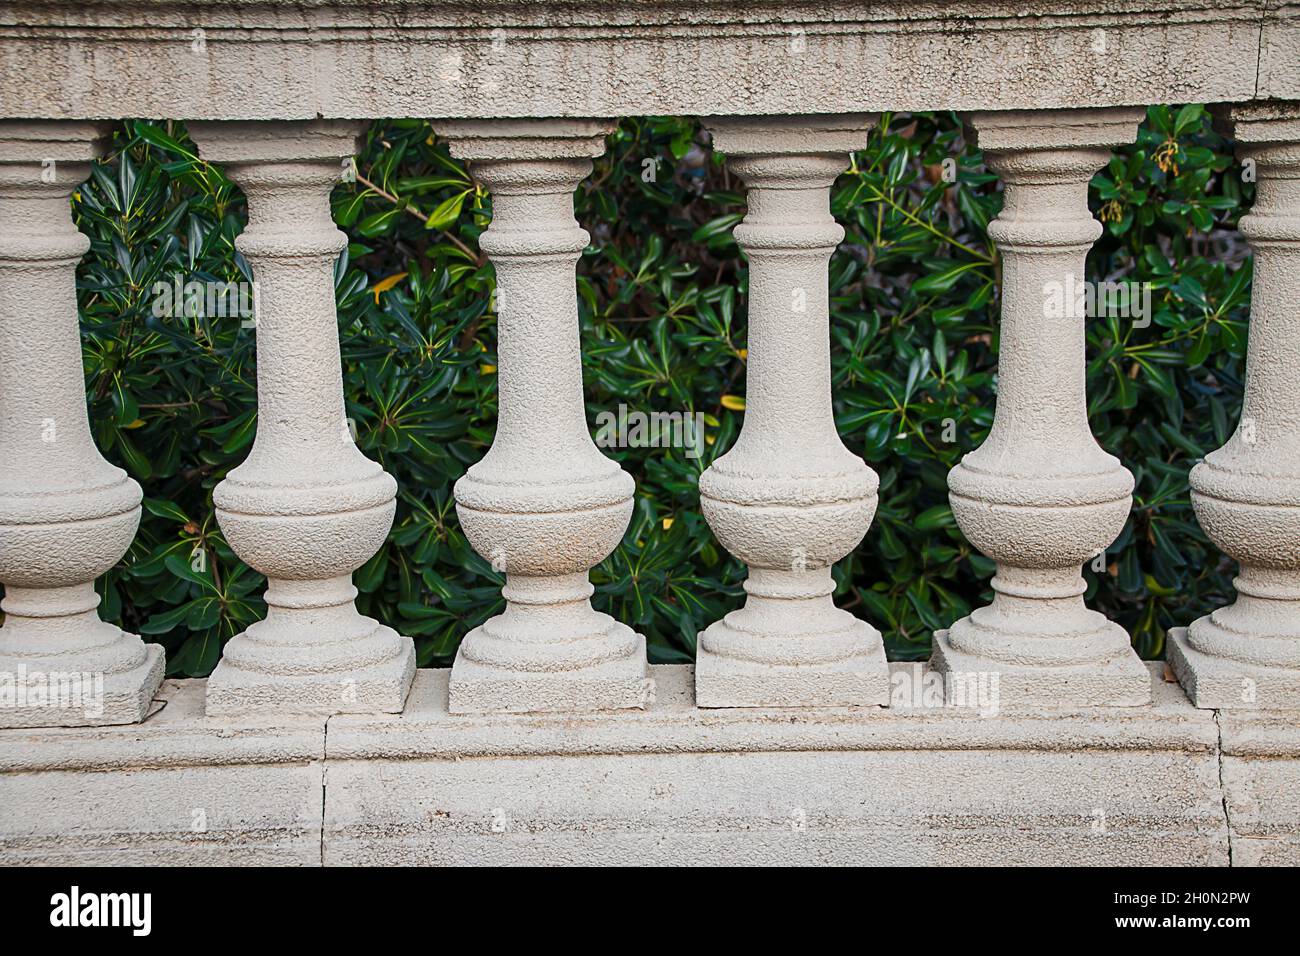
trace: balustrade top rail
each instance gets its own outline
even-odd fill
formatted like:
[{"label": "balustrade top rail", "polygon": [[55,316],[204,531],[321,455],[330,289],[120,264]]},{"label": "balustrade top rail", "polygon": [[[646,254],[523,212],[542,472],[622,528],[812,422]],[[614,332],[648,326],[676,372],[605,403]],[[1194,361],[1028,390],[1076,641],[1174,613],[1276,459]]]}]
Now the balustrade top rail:
[{"label": "balustrade top rail", "polygon": [[432,117],[573,117],[647,115],[747,115],[939,109],[980,110],[1300,98],[1300,3],[1272,0],[1082,0],[852,3],[847,0],[640,0],[626,4],[599,0],[74,0],[9,0],[0,9],[0,118],[109,119],[132,116],[184,119],[270,119]]}]

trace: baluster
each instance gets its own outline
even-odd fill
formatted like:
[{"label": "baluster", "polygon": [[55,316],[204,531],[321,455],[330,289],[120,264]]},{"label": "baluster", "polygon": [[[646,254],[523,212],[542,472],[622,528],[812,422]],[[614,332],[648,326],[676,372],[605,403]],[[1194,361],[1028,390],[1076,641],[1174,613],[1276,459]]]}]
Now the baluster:
[{"label": "baluster", "polygon": [[234,244],[251,264],[256,284],[258,422],[254,445],[246,461],[229,472],[213,491],[218,520],[227,541],[241,559],[267,576],[267,617],[229,641],[206,689],[209,715],[400,712],[415,673],[413,642],[357,612],[351,575],[382,546],[395,514],[396,481],[357,449],[346,419],[332,266],[348,240],[333,224],[328,197],[354,151],[360,124],[339,121],[191,123],[191,133],[207,160],[222,164],[248,197],[249,222]]},{"label": "baluster", "polygon": [[0,645],[0,727],[71,726],[130,723],[142,720],[164,675],[162,649],[99,619],[93,581],[121,560],[138,530],[142,494],[139,485],[101,456],[92,439],[87,411],[75,278],[76,265],[91,244],[74,226],[69,198],[89,175],[91,161],[105,153],[111,128],[94,122],[4,121],[0,123],[0,579],[6,587]]},{"label": "baluster", "polygon": [[1192,469],[1190,480],[1194,510],[1209,539],[1239,562],[1235,602],[1193,622],[1189,628],[1171,630],[1168,658],[1183,687],[1198,707],[1224,708],[1300,709],[1300,103],[1239,105],[1219,116],[1239,144],[1239,157],[1254,171],[1257,184],[1254,206],[1238,225],[1255,253],[1243,406],[1239,425],[1226,444]]},{"label": "baluster", "polygon": [[492,193],[493,219],[479,243],[496,268],[499,417],[492,448],[455,485],[457,512],[470,545],[506,575],[506,610],[468,633],[460,647],[449,678],[451,712],[528,711],[582,711],[643,707],[653,694],[642,635],[591,607],[589,571],[615,549],[628,525],[633,507],[634,481],[597,449],[586,426],[574,265],[590,237],[574,220],[572,192],[589,173],[612,126],[592,120],[522,121],[451,121],[435,124],[456,157],[468,160],[475,175]]},{"label": "baluster", "polygon": [[[949,472],[951,510],[968,541],[997,562],[993,602],[935,635],[932,665],[945,676],[951,700],[956,681],[997,674],[1001,702],[1052,706],[1139,705],[1150,701],[1150,678],[1124,630],[1084,604],[1083,562],[1098,556],[1121,532],[1131,507],[1132,475],[1094,440],[1088,424],[1085,379],[1084,267],[1087,252],[1102,232],[1087,208],[1088,181],[1110,158],[1113,146],[1133,140],[1143,112],[1129,109],[978,113],[972,120],[988,164],[1004,180],[1004,208],[988,230],[1002,257],[1002,309],[995,417],[987,440]],[[1051,311],[1064,299],[1064,316]]]},{"label": "baluster", "polygon": [[748,566],[745,604],[699,634],[695,679],[697,704],[703,707],[863,705],[888,703],[888,669],[879,631],[834,605],[831,566],[859,544],[874,516],[879,478],[839,438],[832,409],[828,298],[828,260],[845,233],[829,213],[830,186],[848,166],[848,153],[864,146],[873,116],[719,118],[706,121],[715,145],[747,187],[748,212],[733,234],[749,261],[749,327],[746,411],[737,444],[708,468],[700,478],[701,509],[720,543]]}]

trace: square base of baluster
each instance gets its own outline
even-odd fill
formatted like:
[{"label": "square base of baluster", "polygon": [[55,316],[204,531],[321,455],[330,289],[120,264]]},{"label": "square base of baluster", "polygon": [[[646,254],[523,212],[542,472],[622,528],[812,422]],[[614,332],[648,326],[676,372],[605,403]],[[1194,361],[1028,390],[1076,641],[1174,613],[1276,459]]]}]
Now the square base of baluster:
[{"label": "square base of baluster", "polygon": [[399,713],[403,708],[415,674],[416,664],[413,642],[404,636],[402,653],[380,664],[348,671],[301,675],[268,674],[243,670],[221,661],[208,679],[205,712],[210,717],[323,716],[337,714]]},{"label": "square base of baluster", "polygon": [[467,658],[462,649],[458,650],[449,679],[449,714],[523,713],[577,713],[614,710],[643,709],[654,701],[655,685],[649,673],[643,636],[637,635],[637,649],[632,655],[588,668],[539,672],[512,671],[479,663]]},{"label": "square base of baluster", "polygon": [[1300,710],[1300,670],[1252,665],[1204,654],[1189,645],[1186,627],[1169,630],[1166,660],[1193,705],[1203,709],[1258,710]]},{"label": "square base of baluster", "polygon": [[694,675],[696,703],[699,708],[885,706],[890,700],[890,674],[882,645],[874,652],[829,664],[805,665],[778,665],[739,660],[710,652],[699,643]]},{"label": "square base of baluster", "polygon": [[102,694],[98,686],[99,674],[75,675],[61,672],[59,677],[36,681],[45,691],[38,702],[32,702],[32,678],[40,672],[29,667],[25,675],[28,686],[20,698],[16,684],[0,679],[0,728],[75,727],[132,724],[143,720],[164,677],[164,649],[158,644],[145,644],[146,659],[140,665],[128,671],[102,676]]},{"label": "square base of baluster", "polygon": [[981,707],[1021,707],[1072,708],[1102,706],[1144,706],[1152,703],[1150,671],[1135,652],[1107,661],[1076,666],[1019,665],[965,653],[950,646],[946,629],[934,633],[931,669],[944,676],[945,703],[951,706],[970,704],[972,696]]}]

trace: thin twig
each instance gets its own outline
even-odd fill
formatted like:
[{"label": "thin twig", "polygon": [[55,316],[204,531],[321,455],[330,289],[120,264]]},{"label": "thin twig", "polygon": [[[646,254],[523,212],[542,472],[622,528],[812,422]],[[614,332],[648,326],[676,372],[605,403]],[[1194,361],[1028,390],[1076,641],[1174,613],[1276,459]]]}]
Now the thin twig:
[{"label": "thin twig", "polygon": [[[479,267],[485,264],[485,260],[481,255],[477,254],[459,239],[445,230],[437,230],[441,235],[475,261]],[[384,189],[363,176],[358,172],[355,180],[396,205],[402,202],[400,198]],[[405,210],[427,225],[430,217],[409,204],[404,206]]]}]

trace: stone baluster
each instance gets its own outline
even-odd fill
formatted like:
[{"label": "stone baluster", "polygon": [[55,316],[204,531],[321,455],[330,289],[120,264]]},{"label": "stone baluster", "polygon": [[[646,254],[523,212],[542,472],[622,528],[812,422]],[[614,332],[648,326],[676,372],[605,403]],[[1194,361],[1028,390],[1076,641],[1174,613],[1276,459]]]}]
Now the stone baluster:
[{"label": "stone baluster", "polygon": [[1300,709],[1300,102],[1235,106],[1218,117],[1238,143],[1239,156],[1257,182],[1254,206],[1238,225],[1255,253],[1243,406],[1239,426],[1223,447],[1206,456],[1191,472],[1192,501],[1200,524],[1214,543],[1239,562],[1235,602],[1193,622],[1188,629],[1171,629],[1167,658],[1185,690],[1199,708]]},{"label": "stone baluster", "polygon": [[1150,701],[1150,677],[1124,629],[1084,605],[1083,562],[1100,556],[1123,528],[1131,507],[1132,475],[1096,443],[1088,425],[1085,380],[1085,258],[1102,229],[1087,207],[1089,180],[1109,160],[1114,146],[1132,141],[1143,114],[1134,108],[980,113],[972,121],[988,164],[1004,180],[1004,206],[988,230],[1002,257],[1002,302],[997,398],[993,425],[985,442],[953,468],[948,477],[952,511],[967,540],[997,563],[993,602],[935,635],[932,666],[944,675],[950,703],[967,697],[963,683],[996,676],[1001,703],[1045,706],[1140,705]]},{"label": "stone baluster", "polygon": [[470,545],[506,575],[504,612],[471,631],[460,645],[450,676],[450,708],[453,713],[508,711],[584,711],[644,707],[654,691],[647,669],[644,637],[592,608],[589,570],[612,552],[626,530],[633,509],[634,481],[597,449],[586,426],[574,265],[590,237],[574,220],[573,191],[591,170],[612,125],[591,120],[523,121],[446,121],[434,126],[492,195],[493,220],[479,241],[496,268],[499,418],[492,448],[455,485],[457,512]]},{"label": "stone baluster", "polygon": [[0,580],[5,584],[4,625],[0,629],[0,727],[65,726],[131,723],[143,719],[164,674],[162,649],[99,619],[93,581],[121,559],[137,532],[142,494],[138,484],[103,458],[93,443],[88,420],[74,270],[91,243],[73,224],[69,195],[89,176],[91,161],[104,154],[110,131],[105,125],[79,122],[5,121],[0,122]]},{"label": "stone baluster", "polygon": [[206,689],[209,715],[316,714],[401,711],[415,671],[413,642],[357,612],[351,575],[382,546],[395,514],[396,481],[356,448],[345,414],[332,265],[348,242],[332,221],[329,194],[354,152],[360,125],[348,122],[301,121],[297,122],[193,123],[189,128],[205,159],[222,164],[248,197],[249,223],[235,244],[252,265],[256,289],[258,420],[255,442],[246,461],[232,470],[213,492],[218,521],[229,544],[244,561],[267,576],[267,617],[228,642]]},{"label": "stone baluster", "polygon": [[834,605],[831,566],[858,545],[875,515],[878,476],[840,441],[832,410],[827,263],[845,233],[829,213],[830,186],[848,164],[848,153],[864,146],[874,117],[851,115],[822,117],[724,118],[705,120],[716,148],[746,185],[748,212],[733,234],[749,261],[749,325],[746,411],[737,443],[700,476],[702,512],[723,547],[748,565],[745,604],[699,634],[695,680],[697,704],[702,707],[875,705],[889,702],[889,676],[881,636],[871,625]]}]

